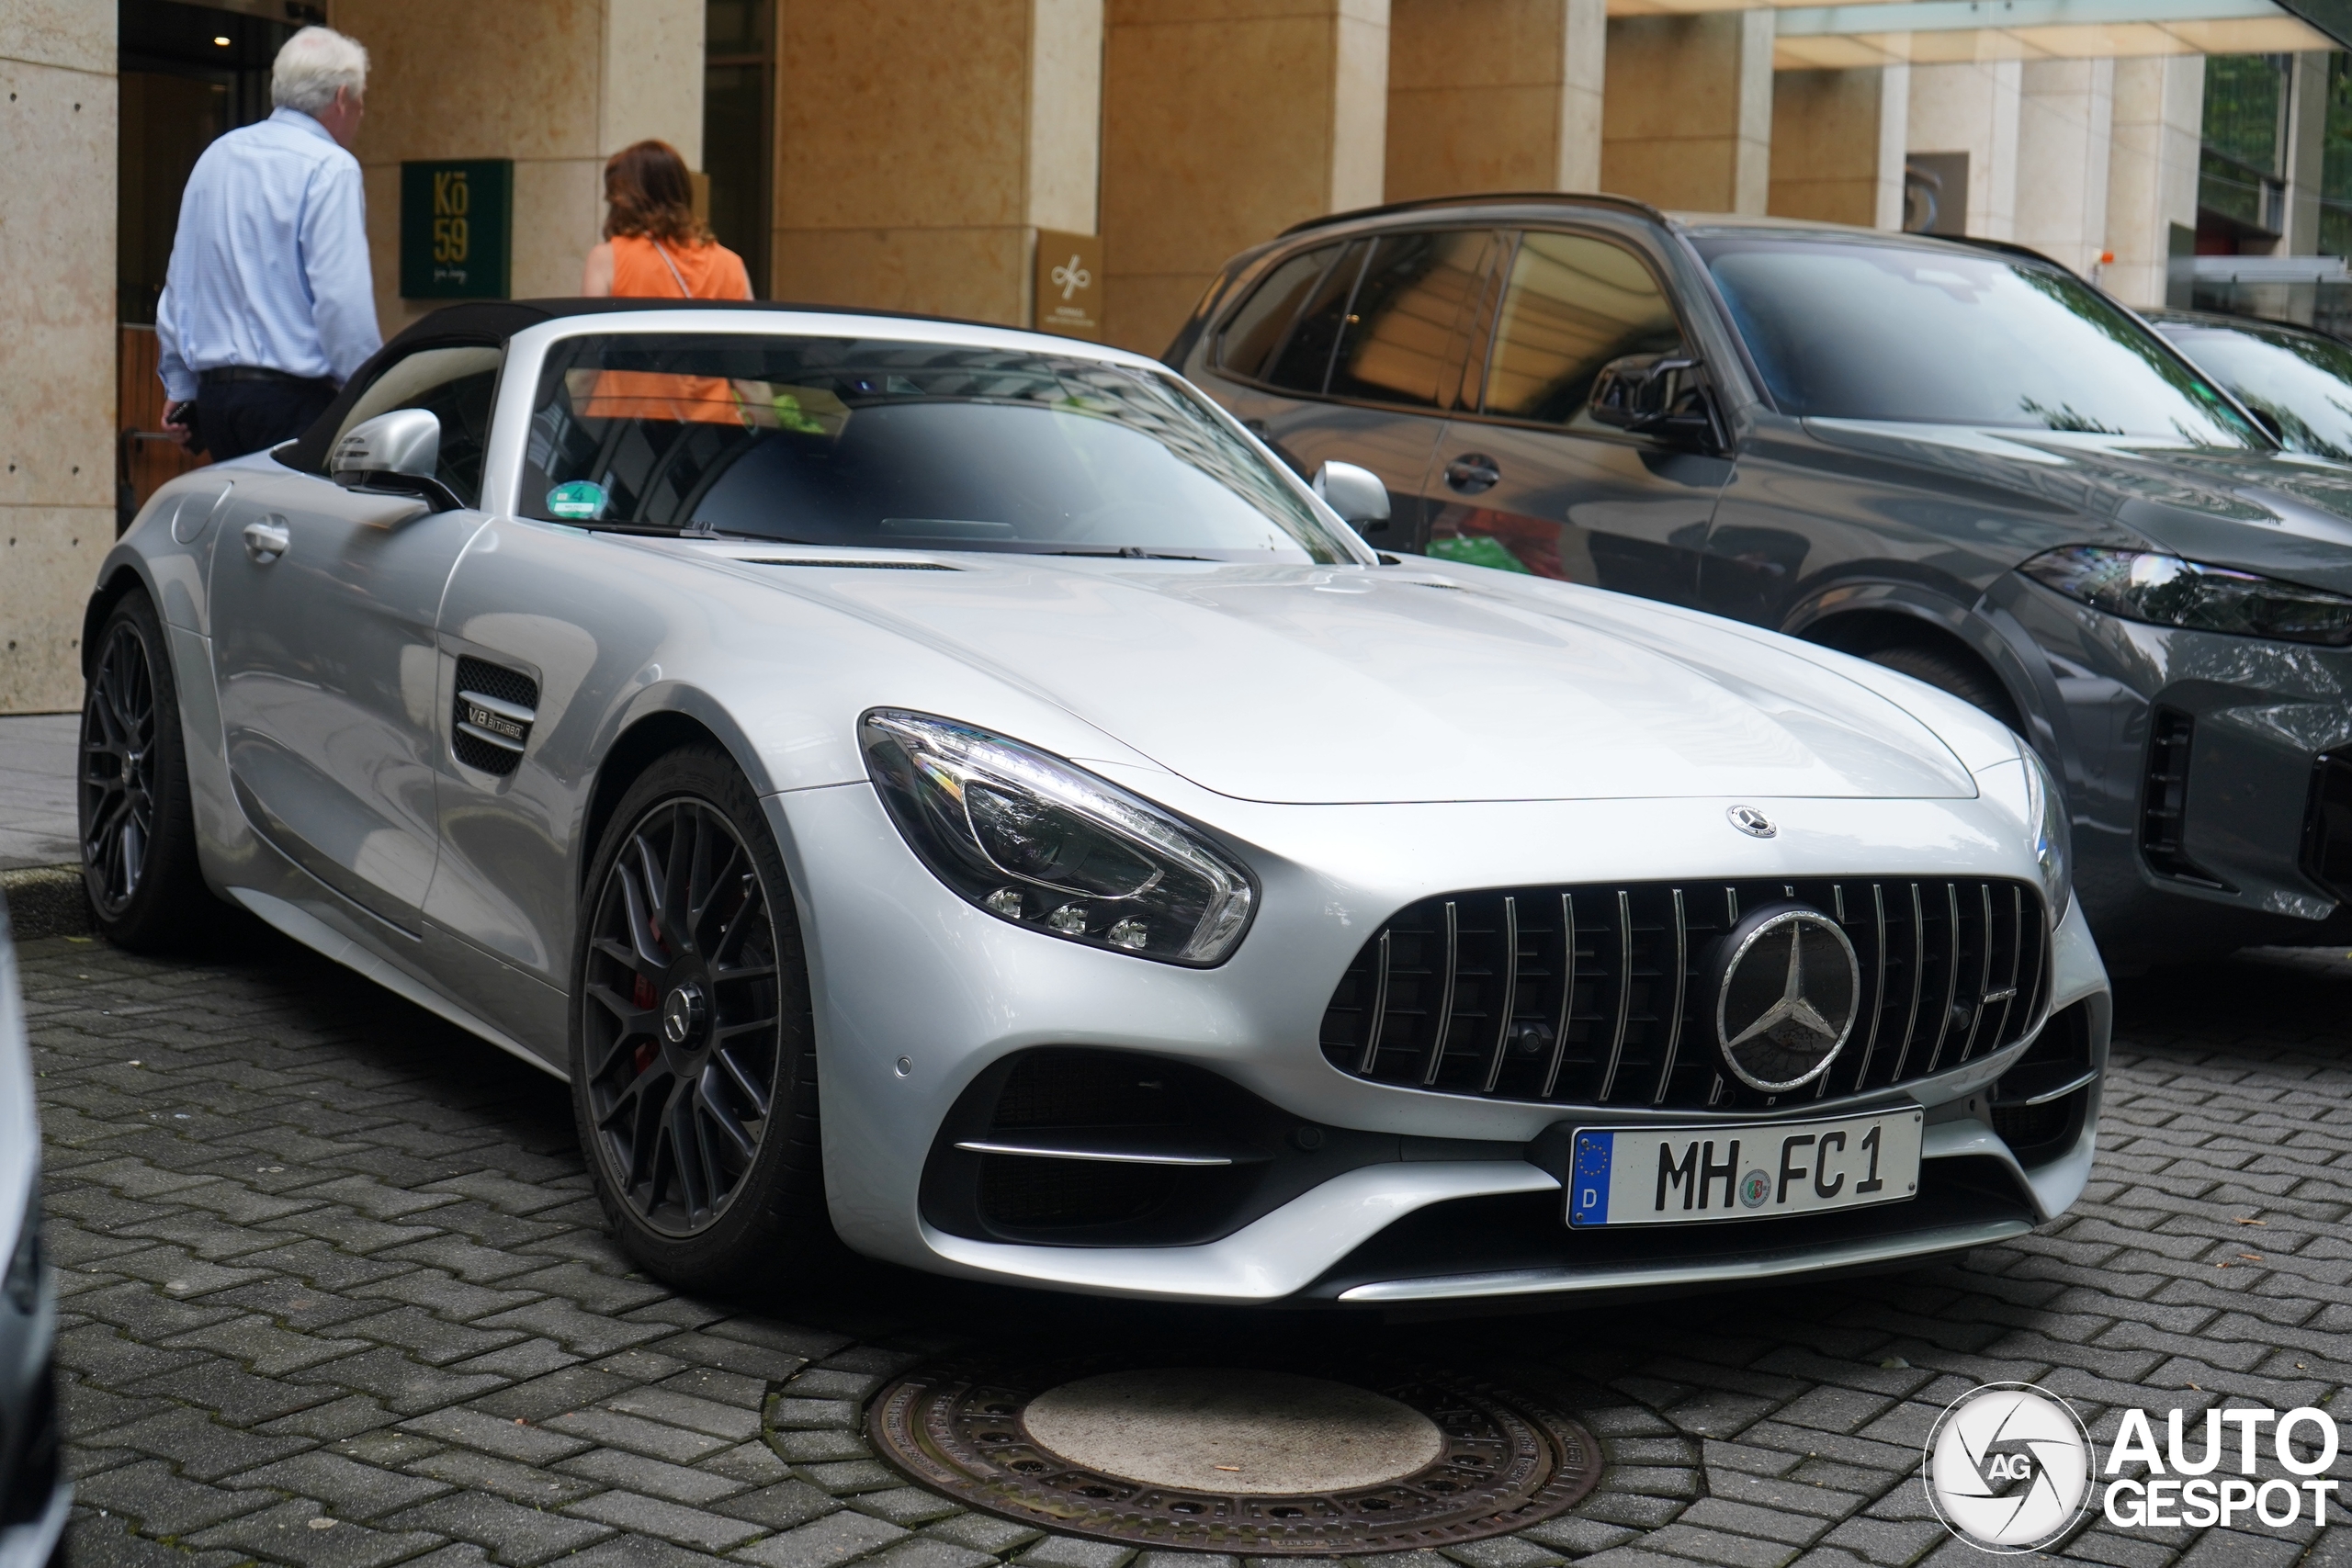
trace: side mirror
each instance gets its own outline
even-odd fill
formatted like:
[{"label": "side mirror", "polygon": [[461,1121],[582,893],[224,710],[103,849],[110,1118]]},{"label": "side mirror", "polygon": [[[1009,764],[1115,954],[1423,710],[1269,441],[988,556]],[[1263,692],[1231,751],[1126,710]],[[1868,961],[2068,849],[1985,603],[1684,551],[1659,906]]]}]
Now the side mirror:
[{"label": "side mirror", "polygon": [[1724,446],[1702,363],[1683,355],[1625,355],[1604,366],[1595,379],[1587,411],[1595,423],[1686,445],[1719,450]]},{"label": "side mirror", "polygon": [[1385,485],[1377,476],[1359,466],[1339,461],[1325,461],[1313,478],[1312,488],[1342,519],[1362,533],[1385,529],[1391,516],[1390,500]]},{"label": "side mirror", "polygon": [[330,477],[345,489],[407,495],[423,500],[435,511],[458,510],[465,503],[436,477],[442,431],[438,416],[424,409],[400,409],[368,419],[337,441],[329,459]]}]

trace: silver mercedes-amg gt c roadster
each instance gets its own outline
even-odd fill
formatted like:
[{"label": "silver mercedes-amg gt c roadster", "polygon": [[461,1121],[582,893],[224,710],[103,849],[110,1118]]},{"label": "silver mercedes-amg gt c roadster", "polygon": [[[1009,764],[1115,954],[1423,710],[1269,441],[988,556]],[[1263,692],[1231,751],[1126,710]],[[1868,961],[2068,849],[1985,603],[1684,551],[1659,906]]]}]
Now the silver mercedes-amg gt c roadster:
[{"label": "silver mercedes-amg gt c roadster", "polygon": [[958,1277],[1142,1298],[1375,1304],[1674,1288],[1900,1263],[2022,1233],[2072,1203],[2089,1171],[2111,1008],[2103,968],[2069,891],[2066,830],[2042,764],[1996,721],[1883,668],[1702,614],[1478,567],[1375,553],[1351,531],[1387,504],[1371,475],[1334,463],[1306,483],[1180,378],[1143,356],[1017,331],[883,315],[563,300],[449,308],[391,342],[305,438],[165,486],[107,558],[87,612],[81,814],[90,895],[115,941],[164,944],[218,897],[570,1084],[590,1169],[619,1237],[647,1268],[690,1289],[786,1290],[831,1247]]}]

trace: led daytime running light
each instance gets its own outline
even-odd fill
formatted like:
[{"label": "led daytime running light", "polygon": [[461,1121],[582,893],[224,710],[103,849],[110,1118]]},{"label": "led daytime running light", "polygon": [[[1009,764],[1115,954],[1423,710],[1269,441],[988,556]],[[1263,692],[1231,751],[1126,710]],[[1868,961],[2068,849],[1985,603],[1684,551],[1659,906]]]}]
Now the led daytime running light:
[{"label": "led daytime running light", "polygon": [[1007,923],[1086,945],[1189,966],[1220,963],[1239,941],[1254,911],[1255,886],[1248,872],[1171,814],[1067,762],[1013,740],[954,721],[899,710],[874,710],[860,721],[860,739],[874,782],[895,823],[928,869],[966,900]]}]

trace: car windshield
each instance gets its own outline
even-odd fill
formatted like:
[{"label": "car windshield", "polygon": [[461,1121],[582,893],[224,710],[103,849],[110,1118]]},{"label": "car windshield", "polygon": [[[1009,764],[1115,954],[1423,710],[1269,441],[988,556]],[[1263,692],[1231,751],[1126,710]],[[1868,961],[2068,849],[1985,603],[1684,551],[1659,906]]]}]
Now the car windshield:
[{"label": "car windshield", "polygon": [[2342,460],[2352,460],[2352,349],[2334,340],[2301,333],[2165,321],[2158,329],[2196,364],[2255,410],[2277,420],[2282,443],[2291,450]]},{"label": "car windshield", "polygon": [[1356,558],[1283,475],[1172,377],[1071,355],[889,340],[643,333],[571,337],[552,346],[540,378],[519,501],[524,514],[594,527],[766,539],[808,545],[1330,563]]},{"label": "car windshield", "polygon": [[1701,235],[1695,242],[1777,406],[1792,415],[2108,434],[2210,446],[2267,446],[2267,442],[2219,390],[2172,355],[2137,321],[2069,274],[2023,258],[1830,238]]}]

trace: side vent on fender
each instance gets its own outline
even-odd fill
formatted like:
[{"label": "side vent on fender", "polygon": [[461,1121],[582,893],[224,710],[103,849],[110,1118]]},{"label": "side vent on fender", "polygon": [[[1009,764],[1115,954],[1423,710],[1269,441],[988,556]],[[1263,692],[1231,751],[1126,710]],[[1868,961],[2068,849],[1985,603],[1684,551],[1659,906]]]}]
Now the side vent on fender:
[{"label": "side vent on fender", "polygon": [[470,657],[458,659],[452,738],[454,754],[464,766],[497,775],[511,775],[519,765],[535,721],[538,690],[537,683],[518,671]]}]

